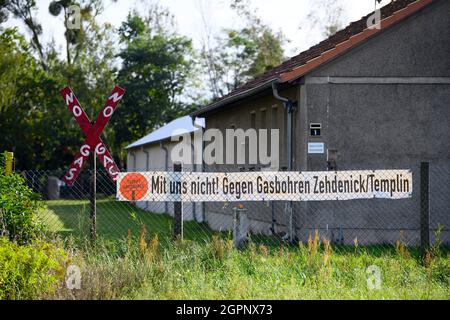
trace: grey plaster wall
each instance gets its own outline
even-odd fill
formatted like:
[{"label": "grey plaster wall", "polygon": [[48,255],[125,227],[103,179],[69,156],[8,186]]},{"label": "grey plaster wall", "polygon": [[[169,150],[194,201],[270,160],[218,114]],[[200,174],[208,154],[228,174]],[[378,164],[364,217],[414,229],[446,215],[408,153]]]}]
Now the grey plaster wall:
[{"label": "grey plaster wall", "polygon": [[350,52],[333,62],[310,74],[310,76],[347,76],[351,77],[360,76],[427,76],[431,77],[442,76],[450,76],[450,63],[449,59],[450,47],[450,0],[438,0],[421,11],[409,17],[404,21],[385,31],[381,35],[367,41],[357,49]]},{"label": "grey plaster wall", "polygon": [[[324,142],[326,150],[335,150],[337,154],[337,170],[370,169],[409,169],[413,170],[414,186],[413,198],[406,200],[357,200],[338,203],[328,202],[297,204],[298,228],[300,236],[304,238],[315,228],[339,238],[343,235],[345,243],[351,243],[356,238],[365,244],[391,242],[400,238],[400,230],[409,244],[419,244],[419,162],[430,161],[432,173],[431,180],[432,226],[435,230],[438,224],[444,225],[443,241],[450,242],[450,143],[450,1],[440,1],[405,21],[307,76],[304,85],[300,87],[301,104],[298,120],[300,124],[296,145],[299,152],[299,168],[310,170],[322,170],[326,168],[327,154],[314,155],[306,153],[307,142]],[[318,138],[310,137],[308,127],[311,122],[323,123],[322,136]],[[340,77],[340,83],[327,83],[327,77]],[[429,77],[440,80],[430,84]]]}]

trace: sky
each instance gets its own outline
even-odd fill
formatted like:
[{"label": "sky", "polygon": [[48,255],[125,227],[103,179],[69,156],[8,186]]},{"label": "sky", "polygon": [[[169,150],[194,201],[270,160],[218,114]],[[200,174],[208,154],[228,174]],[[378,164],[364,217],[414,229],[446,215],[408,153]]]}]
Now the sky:
[{"label": "sky", "polygon": [[[252,5],[257,14],[262,18],[264,22],[277,31],[281,30],[286,36],[289,41],[285,46],[286,56],[292,56],[308,48],[323,39],[323,34],[319,31],[311,28],[306,25],[307,14],[316,9],[315,0],[252,0]],[[223,29],[235,26],[239,23],[239,19],[229,7],[230,0],[153,0],[168,8],[174,15],[177,22],[177,28],[178,32],[191,38],[195,47],[200,48],[204,29],[199,8],[203,8],[211,26],[214,35]],[[119,0],[115,1],[105,0],[104,11],[98,19],[103,22],[108,22],[117,28],[125,20],[129,11],[135,9],[139,12],[145,13],[150,1],[136,0]],[[62,17],[53,17],[48,12],[48,7],[51,0],[37,0],[39,10],[36,17],[43,27],[43,37],[44,43],[54,40],[57,46],[64,51],[64,35]],[[351,22],[359,19],[375,9],[375,0],[335,0],[342,5],[343,11],[342,17],[344,26]],[[20,22],[10,19],[6,26],[17,26],[22,33],[27,34],[27,30]],[[391,0],[383,0],[382,5],[387,3]]]}]

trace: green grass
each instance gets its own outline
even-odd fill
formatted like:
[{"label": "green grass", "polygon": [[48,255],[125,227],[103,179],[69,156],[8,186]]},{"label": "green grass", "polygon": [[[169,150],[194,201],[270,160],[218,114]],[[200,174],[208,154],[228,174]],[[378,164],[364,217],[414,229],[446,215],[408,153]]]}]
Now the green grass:
[{"label": "green grass", "polygon": [[[172,235],[173,218],[164,214],[156,214],[138,208],[126,202],[120,202],[113,200],[97,200],[97,233],[99,237],[103,237],[107,239],[119,239],[125,237],[129,231],[136,236],[144,225],[150,234],[157,234],[163,239],[170,239]],[[72,235],[79,238],[89,237],[91,223],[90,216],[90,205],[89,201],[75,200],[56,200],[54,201],[46,201],[46,208],[39,213],[39,217],[49,231],[57,233],[62,236]],[[184,221],[184,239],[189,240],[208,242],[214,233],[207,225],[198,223],[194,221]]]},{"label": "green grass", "polygon": [[[269,248],[251,243],[245,250],[234,250],[229,240],[214,238],[208,245],[190,241],[176,242],[167,247],[159,245],[157,240],[142,233],[139,239],[127,239],[113,243],[101,242],[93,248],[87,245],[81,249],[76,249],[73,262],[82,267],[82,290],[69,291],[63,287],[51,298],[64,299],[70,298],[83,299],[446,299],[450,299],[450,254],[434,250],[425,263],[411,254],[407,248],[400,246],[396,250],[383,253],[379,251],[376,256],[362,248],[346,252],[335,252],[330,245],[315,240],[304,246],[285,248]],[[368,266],[377,266],[380,271],[380,286],[375,289],[368,287]]]},{"label": "green grass", "polygon": [[[184,222],[184,241],[172,241],[172,231],[173,219],[168,216],[147,212],[129,204],[110,200],[99,200],[97,206],[97,229],[99,238],[95,246],[84,240],[89,234],[89,201],[47,201],[47,208],[39,214],[49,229],[66,239],[65,246],[72,262],[82,269],[82,290],[67,290],[63,281],[55,294],[44,298],[72,299],[273,299],[450,299],[450,251],[446,248],[434,248],[424,261],[416,249],[404,247],[401,243],[397,246],[352,247],[332,246],[316,237],[304,245],[286,247],[269,237],[255,237],[246,248],[239,250],[233,249],[229,233],[212,232],[207,226],[193,222]],[[380,268],[381,287],[372,291],[367,284],[367,268],[374,265]],[[132,236],[127,235],[130,229]]]}]

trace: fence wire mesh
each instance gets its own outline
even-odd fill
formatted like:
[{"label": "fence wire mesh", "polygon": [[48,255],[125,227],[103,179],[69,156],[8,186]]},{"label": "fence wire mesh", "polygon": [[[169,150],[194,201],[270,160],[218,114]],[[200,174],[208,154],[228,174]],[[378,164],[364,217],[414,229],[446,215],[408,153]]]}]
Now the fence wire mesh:
[{"label": "fence wire mesh", "polygon": [[[421,231],[420,170],[419,165],[412,168],[413,176],[413,190],[411,199],[362,199],[358,200],[297,202],[281,201],[248,201],[243,203],[243,210],[237,210],[238,202],[209,201],[203,202],[186,202],[182,204],[183,212],[183,239],[201,242],[209,242],[214,235],[233,239],[233,234],[247,241],[270,246],[279,246],[308,241],[309,237],[317,232],[321,238],[326,238],[338,248],[351,248],[356,245],[361,246],[394,246],[398,240],[411,247],[419,246]],[[62,236],[89,237],[91,228],[91,183],[93,174],[92,170],[84,169],[73,187],[66,186],[60,179],[64,174],[63,170],[45,171],[41,170],[25,171],[21,172],[28,186],[41,195],[45,206],[38,216],[49,231],[58,233]],[[98,237],[113,239],[120,239],[132,234],[137,235],[144,225],[149,234],[157,235],[163,241],[170,241],[174,239],[174,214],[175,206],[173,202],[154,202],[150,201],[122,202],[116,200],[116,184],[112,182],[104,170],[100,169],[96,173],[97,192],[96,197],[96,228]],[[446,245],[450,244],[450,170],[448,166],[430,165],[430,221],[429,230],[432,242],[437,240],[435,235],[439,233],[439,239]],[[255,169],[211,168],[204,167],[202,172],[240,172],[243,178]]]}]

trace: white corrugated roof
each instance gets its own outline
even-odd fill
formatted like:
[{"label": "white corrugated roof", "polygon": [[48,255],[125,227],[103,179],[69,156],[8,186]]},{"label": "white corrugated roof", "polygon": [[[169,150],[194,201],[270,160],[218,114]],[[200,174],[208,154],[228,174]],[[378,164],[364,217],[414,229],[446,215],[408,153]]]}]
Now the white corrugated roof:
[{"label": "white corrugated roof", "polygon": [[202,123],[204,128],[204,119],[198,117],[195,121],[196,126],[194,126],[191,116],[185,116],[174,120],[170,122],[164,126],[152,132],[146,136],[127,146],[125,149],[129,149],[164,140],[172,137],[173,136],[178,136],[183,134],[190,133],[194,132],[200,129]]}]

